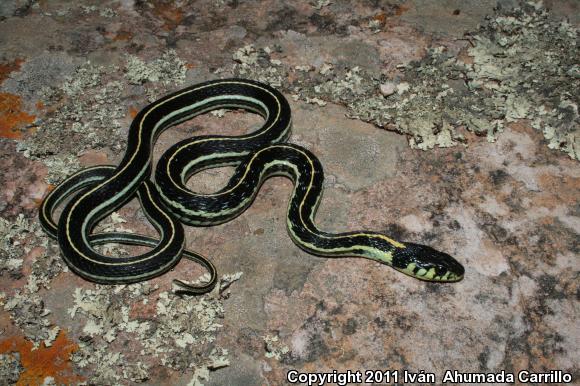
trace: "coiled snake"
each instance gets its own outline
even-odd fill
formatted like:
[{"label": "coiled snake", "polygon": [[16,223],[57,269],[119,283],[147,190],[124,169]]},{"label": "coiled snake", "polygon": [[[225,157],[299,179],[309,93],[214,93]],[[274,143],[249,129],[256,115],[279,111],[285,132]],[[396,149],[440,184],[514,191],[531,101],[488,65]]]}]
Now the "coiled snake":
[{"label": "coiled snake", "polygon": [[[285,143],[290,134],[291,116],[289,104],[282,94],[269,86],[253,81],[238,79],[224,79],[198,84],[166,96],[147,106],[137,114],[130,127],[126,153],[118,166],[97,166],[84,169],[68,178],[47,195],[40,208],[40,221],[47,233],[58,240],[64,260],[75,273],[90,281],[110,284],[133,283],[159,276],[174,267],[183,256],[201,263],[209,270],[211,278],[206,285],[192,286],[179,281],[182,293],[201,293],[209,291],[216,283],[216,270],[208,260],[199,254],[184,250],[185,241],[182,223],[195,226],[208,226],[230,221],[251,205],[264,180],[272,176],[283,175],[293,180],[294,187],[287,214],[287,227],[293,242],[311,254],[332,257],[356,256],[372,259],[388,265],[406,274],[423,280],[449,282],[462,280],[464,267],[452,257],[427,246],[397,241],[381,233],[362,231],[334,234],[322,231],[314,223],[316,209],[322,195],[323,169],[318,159],[309,151],[299,146]],[[162,155],[155,172],[155,184],[149,180],[152,167],[152,149],[157,137],[165,130],[205,112],[223,108],[239,108],[259,114],[266,120],[260,130],[241,136],[199,136],[177,143]],[[91,233],[97,222],[122,206],[137,194],[146,215],[159,233],[159,239],[128,233]],[[214,194],[198,194],[185,187],[188,178],[199,171],[227,165],[235,166],[235,171],[225,187]],[[140,255],[127,257],[109,257],[97,252],[93,246],[110,242],[149,246],[150,250]],[[56,207],[71,195],[71,200],[66,204],[57,224],[53,219]]]}]

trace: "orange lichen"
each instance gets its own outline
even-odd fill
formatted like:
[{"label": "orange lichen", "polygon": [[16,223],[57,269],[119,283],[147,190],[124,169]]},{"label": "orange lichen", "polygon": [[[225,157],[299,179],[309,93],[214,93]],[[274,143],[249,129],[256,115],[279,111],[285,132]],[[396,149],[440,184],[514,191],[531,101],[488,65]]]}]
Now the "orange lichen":
[{"label": "orange lichen", "polygon": [[5,353],[18,352],[20,355],[20,360],[24,369],[16,385],[42,385],[46,377],[53,377],[56,384],[72,384],[81,382],[83,377],[73,374],[70,361],[70,355],[78,349],[78,345],[67,339],[65,332],[62,330],[50,348],[42,345],[37,349],[33,350],[33,344],[23,337],[19,337],[9,338],[0,342],[0,353]]},{"label": "orange lichen", "polygon": [[16,59],[16,60],[12,62],[4,63],[0,64],[0,84],[4,82],[3,81],[7,79],[10,74],[11,73],[19,70],[21,65],[24,61],[25,60],[20,59]]},{"label": "orange lichen", "polygon": [[400,16],[404,13],[410,9],[410,7],[405,5],[395,5],[395,16]]},{"label": "orange lichen", "polygon": [[0,137],[14,139],[18,139],[22,137],[22,132],[20,129],[27,124],[34,122],[35,116],[26,113],[22,111],[22,102],[19,96],[7,93],[0,93]]},{"label": "orange lichen", "polygon": [[385,24],[386,22],[387,17],[386,13],[382,12],[383,13],[378,14],[373,17],[374,20],[380,22],[378,23]]},{"label": "orange lichen", "polygon": [[134,107],[130,107],[129,110],[129,114],[131,118],[135,118],[139,111],[135,108]]},{"label": "orange lichen", "polygon": [[175,6],[174,2],[170,1],[153,1],[153,13],[158,17],[162,19],[164,24],[163,28],[168,31],[174,30],[181,23],[184,18],[184,13],[182,9]]},{"label": "orange lichen", "polygon": [[115,41],[129,41],[133,38],[133,34],[131,32],[123,30],[121,30],[117,32],[113,39]]},{"label": "orange lichen", "polygon": [[377,21],[382,28],[388,25],[392,25],[393,23],[392,16],[399,17],[405,12],[409,10],[408,6],[399,5],[401,6],[396,6],[389,12],[382,12],[377,14],[373,16],[372,20]]}]

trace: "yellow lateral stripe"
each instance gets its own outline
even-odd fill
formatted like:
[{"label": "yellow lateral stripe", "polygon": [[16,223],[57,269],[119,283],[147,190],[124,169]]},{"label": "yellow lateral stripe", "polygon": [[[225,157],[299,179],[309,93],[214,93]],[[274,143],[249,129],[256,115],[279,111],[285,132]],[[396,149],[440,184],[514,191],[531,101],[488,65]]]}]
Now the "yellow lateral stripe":
[{"label": "yellow lateral stripe", "polygon": [[[209,87],[215,87],[216,85],[231,84],[239,84],[253,86],[262,89],[262,88],[249,83],[241,82],[224,81],[222,82],[213,83],[195,88],[179,93],[168,99],[151,107],[151,109],[147,111],[139,122],[138,141],[135,152],[131,156],[127,164],[112,176],[107,179],[90,190],[77,200],[73,205],[66,220],[66,233],[68,242],[78,255],[90,261],[95,262],[79,250],[73,241],[70,237],[70,217],[80,202],[84,200],[89,195],[113,180],[126,170],[131,165],[134,160],[138,150],[141,146],[142,140],[143,123],[149,114],[160,106],[170,101],[187,94]],[[161,249],[150,257],[150,259],[164,252],[166,248],[173,241],[174,233],[171,233],[169,242]],[[88,219],[83,222],[82,233],[83,239],[88,245],[85,235],[86,224]],[[275,121],[276,123],[278,115]]]}]

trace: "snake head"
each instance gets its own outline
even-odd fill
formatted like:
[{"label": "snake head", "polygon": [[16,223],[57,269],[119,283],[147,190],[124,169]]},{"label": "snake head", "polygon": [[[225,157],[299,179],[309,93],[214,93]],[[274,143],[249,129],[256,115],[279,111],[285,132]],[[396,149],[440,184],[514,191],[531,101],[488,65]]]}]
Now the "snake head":
[{"label": "snake head", "polygon": [[405,248],[397,248],[393,254],[393,267],[398,270],[406,274],[422,280],[429,281],[454,282],[462,279],[465,271],[464,267],[453,257],[445,253],[436,250],[428,246],[410,243],[404,243]]}]

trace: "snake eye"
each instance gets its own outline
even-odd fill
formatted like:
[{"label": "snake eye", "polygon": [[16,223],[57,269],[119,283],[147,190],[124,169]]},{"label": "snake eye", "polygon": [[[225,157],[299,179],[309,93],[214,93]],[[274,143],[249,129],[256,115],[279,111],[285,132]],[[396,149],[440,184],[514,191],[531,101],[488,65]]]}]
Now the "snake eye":
[{"label": "snake eye", "polygon": [[443,252],[438,251],[428,246],[410,243],[405,243],[406,248],[397,249],[394,253],[393,258],[393,266],[399,270],[409,275],[423,280],[432,281],[443,281],[450,282],[462,280],[465,271],[463,266],[453,257]]}]

